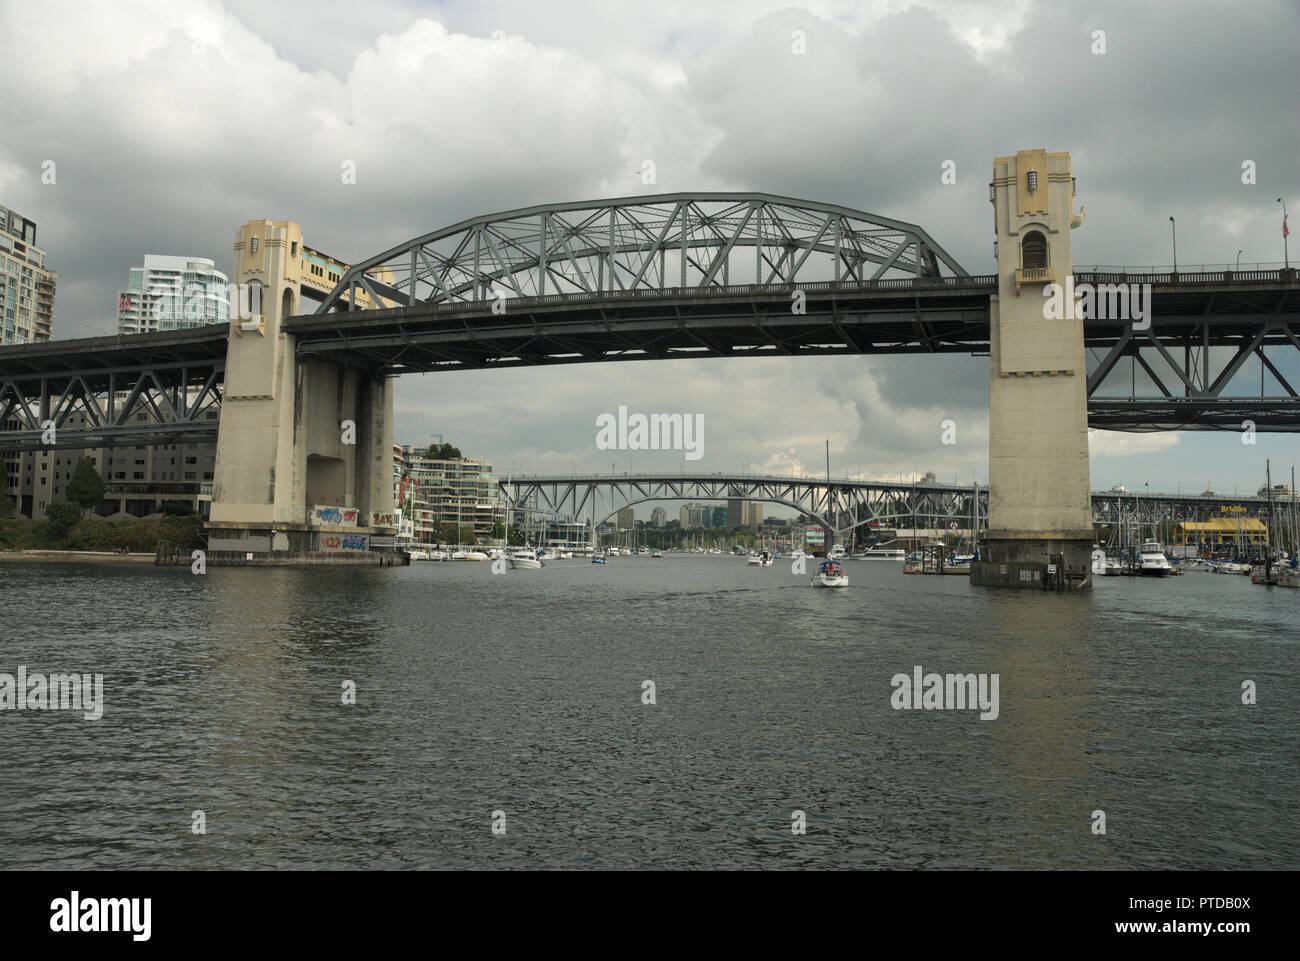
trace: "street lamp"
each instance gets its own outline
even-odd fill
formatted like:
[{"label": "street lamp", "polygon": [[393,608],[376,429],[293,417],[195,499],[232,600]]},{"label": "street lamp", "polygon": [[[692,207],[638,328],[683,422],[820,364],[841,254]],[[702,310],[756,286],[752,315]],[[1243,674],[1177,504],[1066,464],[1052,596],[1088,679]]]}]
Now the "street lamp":
[{"label": "street lamp", "polygon": [[1173,241],[1173,272],[1177,273],[1176,240],[1176,222],[1174,217],[1170,215],[1169,220],[1171,224],[1171,229]]},{"label": "street lamp", "polygon": [[1236,262],[1236,270],[1240,271],[1239,270],[1240,255],[1243,252],[1239,249],[1237,253]]},{"label": "street lamp", "polygon": [[1289,257],[1288,244],[1289,230],[1287,224],[1287,217],[1286,206],[1283,198],[1279,197],[1276,201],[1282,204],[1284,213],[1283,228],[1284,250],[1284,266],[1289,270]]}]

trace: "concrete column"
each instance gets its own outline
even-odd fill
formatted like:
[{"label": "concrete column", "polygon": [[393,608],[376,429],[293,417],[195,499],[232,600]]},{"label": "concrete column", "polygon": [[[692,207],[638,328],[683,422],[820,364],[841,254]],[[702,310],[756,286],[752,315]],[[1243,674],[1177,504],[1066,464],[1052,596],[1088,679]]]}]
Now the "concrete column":
[{"label": "concrete column", "polygon": [[[261,315],[253,320],[231,319],[223,406],[218,438],[208,542],[213,550],[259,551],[273,548],[292,551],[338,549],[341,541],[370,543],[375,535],[392,540],[392,390],[381,372],[363,371],[321,359],[297,360],[295,336],[280,329],[283,320],[300,312],[303,248],[300,227],[290,222],[251,221],[237,231],[232,283],[261,285]],[[337,518],[332,511],[313,512],[315,506],[338,509]]]},{"label": "concrete column", "polygon": [[1088,452],[1086,374],[1082,320],[1071,302],[1063,312],[1052,308],[1073,300],[1071,231],[1083,221],[1072,213],[1073,185],[1069,154],[1032,150],[995,159],[992,192],[997,242],[998,294],[991,301],[989,526],[978,563],[972,566],[972,584],[1040,588],[1053,579],[1074,588],[1090,586],[1090,564],[1093,539]]}]

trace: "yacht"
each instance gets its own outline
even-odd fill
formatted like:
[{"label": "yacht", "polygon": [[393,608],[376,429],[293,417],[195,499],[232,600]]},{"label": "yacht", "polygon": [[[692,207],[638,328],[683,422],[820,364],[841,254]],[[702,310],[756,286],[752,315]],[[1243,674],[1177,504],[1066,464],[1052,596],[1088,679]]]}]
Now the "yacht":
[{"label": "yacht", "polygon": [[1172,568],[1159,543],[1153,540],[1143,542],[1140,552],[1138,562],[1138,574],[1146,576],[1167,576],[1172,572]]},{"label": "yacht", "polygon": [[902,549],[895,549],[873,548],[851,555],[849,559],[862,560],[880,560],[902,562],[906,561],[906,551]]},{"label": "yacht", "polygon": [[832,558],[822,562],[819,566],[817,573],[811,580],[811,586],[829,588],[848,587],[847,575],[838,561]]},{"label": "yacht", "polygon": [[525,548],[515,551],[509,558],[510,567],[517,570],[540,569],[545,566],[537,551]]}]

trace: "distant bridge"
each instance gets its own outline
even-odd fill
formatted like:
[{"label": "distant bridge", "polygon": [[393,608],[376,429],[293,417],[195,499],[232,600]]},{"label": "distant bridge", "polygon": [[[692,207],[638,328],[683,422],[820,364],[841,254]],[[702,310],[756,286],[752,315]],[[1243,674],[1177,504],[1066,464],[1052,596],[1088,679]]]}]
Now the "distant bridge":
[{"label": "distant bridge", "polygon": [[[987,486],[836,479],[738,473],[696,474],[613,474],[523,475],[499,479],[498,485],[509,504],[549,517],[593,519],[598,525],[627,507],[655,501],[719,502],[733,499],[778,504],[794,509],[839,535],[860,527],[957,530],[970,528],[973,500],[978,497],[980,528],[988,526]],[[1115,525],[1123,517],[1151,524],[1164,520],[1191,520],[1223,515],[1222,507],[1243,508],[1242,516],[1263,516],[1267,499],[1253,495],[1243,497],[1207,492],[1199,494],[1099,491],[1092,493],[1093,522],[1099,526]]]}]

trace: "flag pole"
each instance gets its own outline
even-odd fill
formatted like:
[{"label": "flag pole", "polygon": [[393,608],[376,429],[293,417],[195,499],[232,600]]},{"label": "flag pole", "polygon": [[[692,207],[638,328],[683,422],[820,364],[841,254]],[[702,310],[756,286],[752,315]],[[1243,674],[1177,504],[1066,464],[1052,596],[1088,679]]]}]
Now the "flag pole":
[{"label": "flag pole", "polygon": [[1284,216],[1283,223],[1284,255],[1284,267],[1289,270],[1289,250],[1288,246],[1289,230],[1287,224],[1287,215],[1286,206],[1283,198],[1279,197],[1276,201],[1282,204]]}]

